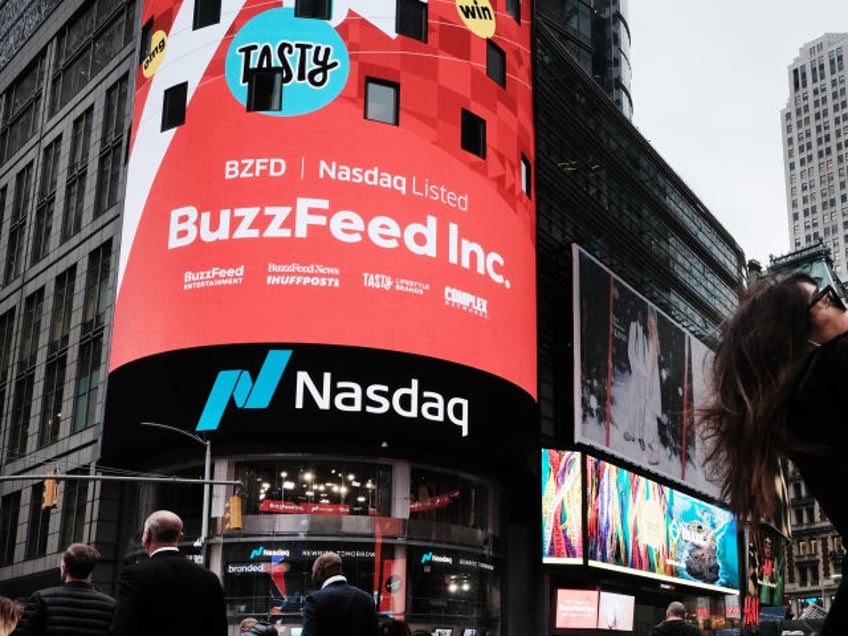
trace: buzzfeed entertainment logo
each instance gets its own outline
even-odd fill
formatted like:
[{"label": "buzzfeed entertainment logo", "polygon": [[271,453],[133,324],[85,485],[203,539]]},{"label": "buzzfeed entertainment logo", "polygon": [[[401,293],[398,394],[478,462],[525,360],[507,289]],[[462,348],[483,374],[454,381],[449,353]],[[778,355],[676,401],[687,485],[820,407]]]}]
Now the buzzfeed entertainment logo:
[{"label": "buzzfeed entertainment logo", "polygon": [[[298,370],[295,374],[295,409],[315,408],[319,410],[371,414],[390,414],[411,419],[421,418],[434,422],[449,422],[461,429],[462,438],[469,434],[469,402],[467,398],[446,396],[438,392],[423,389],[418,378],[411,378],[406,385],[395,387],[380,383],[364,385],[348,379],[336,380],[332,372],[326,370],[315,377],[307,371]],[[231,397],[237,408],[263,409],[268,407],[290,360],[292,350],[270,350],[254,382],[248,370],[223,370],[218,373],[195,430],[200,431],[217,430]]]}]

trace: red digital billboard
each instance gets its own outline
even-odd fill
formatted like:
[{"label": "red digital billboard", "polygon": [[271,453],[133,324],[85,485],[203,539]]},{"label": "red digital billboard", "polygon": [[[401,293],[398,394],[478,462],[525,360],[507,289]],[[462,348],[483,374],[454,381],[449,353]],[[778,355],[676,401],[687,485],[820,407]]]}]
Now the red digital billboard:
[{"label": "red digital billboard", "polygon": [[530,3],[521,3],[522,16],[512,16],[501,1],[418,3],[413,21],[404,2],[336,0],[327,16],[304,17],[298,2],[222,0],[220,13],[199,17],[193,2],[145,0],[141,16],[151,47],[138,69],[110,367],[112,372],[136,361],[167,352],[221,345],[284,343],[369,348],[444,360],[488,373],[536,395],[535,276],[535,205],[530,179],[534,149],[531,84]]},{"label": "red digital billboard", "polygon": [[597,629],[599,590],[569,589],[562,588],[556,590],[555,625],[556,629]]}]

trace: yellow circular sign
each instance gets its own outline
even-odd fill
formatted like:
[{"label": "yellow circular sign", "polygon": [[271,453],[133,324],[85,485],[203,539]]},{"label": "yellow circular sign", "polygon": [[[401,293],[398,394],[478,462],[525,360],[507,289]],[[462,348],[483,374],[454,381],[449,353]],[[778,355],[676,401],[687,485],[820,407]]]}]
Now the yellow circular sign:
[{"label": "yellow circular sign", "polygon": [[489,38],[494,35],[496,28],[495,12],[488,0],[456,0],[456,5],[459,15],[467,27],[476,35],[482,38]]},{"label": "yellow circular sign", "polygon": [[167,36],[164,31],[160,30],[152,34],[150,50],[144,58],[142,62],[142,69],[143,75],[147,78],[152,77],[160,67],[164,58],[167,45]]}]

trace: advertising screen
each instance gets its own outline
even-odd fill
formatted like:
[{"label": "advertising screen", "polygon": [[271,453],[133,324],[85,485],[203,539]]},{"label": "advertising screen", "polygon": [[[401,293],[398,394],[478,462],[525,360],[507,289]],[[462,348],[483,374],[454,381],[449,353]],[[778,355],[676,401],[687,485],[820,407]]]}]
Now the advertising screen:
[{"label": "advertising screen", "polygon": [[566,589],[561,588],[556,590],[555,625],[556,629],[593,629],[597,628],[599,590]]},{"label": "advertising screen", "polygon": [[739,575],[736,519],[730,512],[718,507],[599,459],[587,456],[587,498],[588,502],[587,531],[587,557],[589,565],[632,572],[666,581],[685,584],[726,593],[737,593],[739,586]]},{"label": "advertising screen", "polygon": [[575,441],[598,448],[711,496],[718,496],[718,487],[708,480],[703,466],[706,449],[698,434],[696,412],[707,390],[705,377],[710,357],[709,349],[685,331],[632,288],[578,246],[573,246],[575,369]]},{"label": "advertising screen", "polygon": [[581,453],[573,451],[560,451],[552,449],[541,449],[542,499],[543,563],[583,563],[583,530],[581,506],[582,492],[580,470]]},{"label": "advertising screen", "polygon": [[151,45],[137,72],[110,371],[162,352],[244,343],[285,343],[367,348],[425,356],[473,368],[500,378],[535,397],[535,207],[531,183],[534,144],[531,89],[530,3],[522,3],[520,20],[488,0],[420,3],[344,0],[329,2],[327,15],[302,17],[292,1],[222,0],[219,11],[198,17],[193,1],[145,0],[141,14]]},{"label": "advertising screen", "polygon": [[634,620],[635,597],[631,595],[600,591],[597,628],[602,630],[625,631],[632,631]]}]

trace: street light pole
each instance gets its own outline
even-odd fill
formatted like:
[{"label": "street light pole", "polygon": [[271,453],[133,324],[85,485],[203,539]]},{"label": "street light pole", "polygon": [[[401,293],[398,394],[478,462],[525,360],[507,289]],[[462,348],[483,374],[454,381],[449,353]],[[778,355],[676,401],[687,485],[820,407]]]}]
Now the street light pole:
[{"label": "street light pole", "polygon": [[155,422],[140,422],[140,425],[150,427],[166,430],[177,433],[189,438],[205,447],[204,468],[203,505],[201,520],[201,533],[197,542],[203,551],[204,563],[205,565],[206,544],[209,527],[210,498],[211,488],[211,443],[208,439],[202,438],[199,435],[191,433],[179,428]]}]

